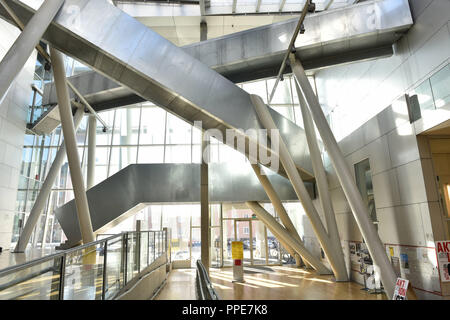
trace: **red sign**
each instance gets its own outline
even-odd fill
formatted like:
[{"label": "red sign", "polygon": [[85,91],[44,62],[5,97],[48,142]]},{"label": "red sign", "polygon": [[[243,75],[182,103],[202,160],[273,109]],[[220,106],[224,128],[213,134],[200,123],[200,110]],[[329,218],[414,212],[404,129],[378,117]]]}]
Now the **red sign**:
[{"label": "red sign", "polygon": [[400,278],[397,278],[397,280],[394,293],[393,300],[406,300],[406,295],[409,282],[409,280]]},{"label": "red sign", "polygon": [[450,241],[437,241],[436,244],[436,250],[441,279],[442,282],[450,282]]},{"label": "red sign", "polygon": [[235,260],[234,261],[234,265],[239,266],[241,265],[242,260],[238,259],[237,259]]}]

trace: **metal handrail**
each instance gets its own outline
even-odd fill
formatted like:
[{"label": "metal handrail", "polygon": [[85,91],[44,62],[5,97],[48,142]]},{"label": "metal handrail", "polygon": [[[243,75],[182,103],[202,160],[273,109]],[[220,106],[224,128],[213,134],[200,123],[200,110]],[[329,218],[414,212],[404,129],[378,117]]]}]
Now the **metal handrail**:
[{"label": "metal handrail", "polygon": [[[102,271],[103,275],[102,292],[101,296],[104,301],[106,293],[110,289],[106,285],[108,242],[117,239],[121,239],[122,243],[121,253],[121,257],[123,268],[123,286],[119,286],[122,288],[132,279],[128,279],[128,265],[127,261],[128,255],[128,243],[129,235],[136,234],[141,240],[141,235],[147,234],[150,240],[150,234],[153,234],[153,242],[147,241],[147,260],[145,266],[146,268],[157,259],[167,253],[167,236],[163,236],[168,232],[165,230],[160,230],[156,231],[136,231],[124,232],[99,240],[95,241],[59,252],[18,265],[12,266],[4,269],[0,271],[0,278],[50,262],[60,261],[59,265],[44,269],[30,274],[22,278],[11,281],[0,287],[0,292],[5,289],[18,284],[23,283],[50,271],[59,269],[60,282],[58,292],[60,300],[64,299],[64,282],[66,274],[66,265],[67,257],[74,252],[94,247],[103,243],[103,266]],[[134,256],[137,256],[136,265],[132,268],[138,271],[138,275],[143,269],[141,267],[141,246],[140,242],[136,241],[135,251]],[[150,262],[150,248],[153,247],[153,257]],[[158,237],[158,247],[156,247],[156,240]],[[96,252],[96,248],[88,253]],[[80,256],[86,256],[86,252]]]},{"label": "metal handrail", "polygon": [[56,253],[27,262],[0,270],[0,277],[6,276],[12,273],[36,266],[46,262],[60,258],[75,251],[81,250],[85,248],[94,246],[107,241],[114,238],[122,236],[122,234],[118,234],[111,237],[93,242],[87,244],[72,248]]},{"label": "metal handrail", "polygon": [[196,265],[197,269],[196,270],[196,282],[197,300],[220,300],[218,295],[214,288],[207,272],[201,260],[197,260]]}]

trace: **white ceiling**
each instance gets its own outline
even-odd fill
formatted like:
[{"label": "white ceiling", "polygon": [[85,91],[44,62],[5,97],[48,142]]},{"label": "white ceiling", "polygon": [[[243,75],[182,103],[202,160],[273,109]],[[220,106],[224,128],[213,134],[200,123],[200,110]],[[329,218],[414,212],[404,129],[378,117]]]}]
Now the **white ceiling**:
[{"label": "white ceiling", "polygon": [[[260,14],[254,16],[258,0],[236,0],[236,12],[241,15],[232,15],[233,0],[210,0],[210,6],[207,10],[207,14],[203,19],[207,21],[208,39],[216,38],[233,33],[289,19],[299,16],[299,11],[304,7],[305,0],[261,0]],[[200,41],[200,25],[201,19],[200,6],[196,4],[165,3],[121,1],[115,1],[118,8],[142,22],[176,45],[182,46],[195,43]],[[346,6],[359,1],[353,0],[315,0],[317,12],[326,8],[331,9]],[[208,15],[208,10],[213,13],[218,15]],[[279,12],[269,14],[263,12]],[[244,14],[253,13],[252,15]]]},{"label": "white ceiling", "polygon": [[[179,47],[200,41],[200,28],[201,16],[173,16],[171,17],[138,17],[137,19]],[[208,31],[207,38],[210,39],[219,37],[241,31],[290,19],[298,15],[264,15],[262,16],[209,16],[205,17]]]}]

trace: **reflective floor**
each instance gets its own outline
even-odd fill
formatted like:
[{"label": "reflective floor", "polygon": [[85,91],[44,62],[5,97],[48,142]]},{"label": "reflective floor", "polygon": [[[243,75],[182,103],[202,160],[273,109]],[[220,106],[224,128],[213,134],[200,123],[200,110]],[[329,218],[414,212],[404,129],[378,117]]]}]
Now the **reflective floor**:
[{"label": "reflective floor", "polygon": [[[334,282],[332,276],[318,276],[312,271],[285,266],[273,266],[262,268],[245,268],[244,283],[232,283],[232,268],[210,269],[210,277],[215,289],[221,300],[335,300],[386,300],[385,294],[371,294],[363,290],[361,286],[354,282]],[[180,299],[195,300],[195,269],[180,269],[171,271],[166,285],[156,299],[161,300],[173,300]]]}]

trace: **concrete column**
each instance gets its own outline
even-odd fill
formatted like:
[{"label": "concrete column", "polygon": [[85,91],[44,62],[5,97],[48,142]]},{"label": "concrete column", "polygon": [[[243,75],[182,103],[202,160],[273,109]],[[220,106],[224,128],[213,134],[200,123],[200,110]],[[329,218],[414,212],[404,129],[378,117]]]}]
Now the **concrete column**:
[{"label": "concrete column", "polygon": [[[261,168],[256,164],[251,164],[252,168],[254,171],[258,179],[263,187],[280,219],[284,226],[291,236],[299,242],[303,244],[303,243],[296,229],[286,211],[281,201],[273,187],[266,175],[260,173]],[[284,246],[291,256],[295,258],[295,254],[290,246]]]},{"label": "concrete column", "polygon": [[2,102],[12,83],[23,67],[43,35],[63,4],[65,0],[54,0],[50,1],[45,1],[33,16],[8,52],[0,63],[0,103]]},{"label": "concrete column", "polygon": [[210,226],[209,205],[208,174],[209,152],[209,137],[204,134],[202,136],[202,151],[201,174],[201,189],[200,187],[201,194],[200,198],[201,212],[201,260],[205,268],[209,273],[210,256],[209,258]]},{"label": "concrete column", "polygon": [[[46,202],[63,163],[66,155],[66,148],[65,141],[63,141],[57,153],[49,171],[45,179],[28,218],[15,248],[14,252],[24,252],[30,239],[32,232],[44,208]],[[78,128],[83,118],[84,112],[83,108],[78,108],[73,119],[75,128]]]},{"label": "concrete column", "polygon": [[97,121],[95,115],[91,114],[89,116],[89,122],[88,129],[89,127],[88,138],[88,151],[87,174],[87,190],[94,186],[95,182],[95,172],[96,150],[96,133]]},{"label": "concrete column", "polygon": [[327,227],[328,235],[331,241],[332,249],[331,254],[333,254],[336,265],[336,281],[349,281],[346,267],[337,225],[330,194],[325,170],[323,164],[321,155],[317,141],[314,124],[303,95],[297,83],[295,82],[297,92],[303,120],[308,145],[315,178],[317,184],[320,202],[324,213]]},{"label": "concrete column", "polygon": [[370,220],[369,212],[367,207],[364,203],[348,166],[326,119],[319,102],[313,90],[305,73],[304,69],[299,60],[291,55],[291,67],[309,106],[311,114],[324,143],[331,161],[353,213],[356,221],[368,247],[371,256],[374,262],[374,266],[380,273],[381,279],[387,295],[390,300],[393,296],[396,280],[396,276],[392,266],[389,261],[383,244],[377,233],[373,224]]},{"label": "concrete column", "polygon": [[86,193],[80,164],[80,160],[77,148],[74,126],[72,120],[72,113],[65,72],[62,54],[51,47],[51,55],[53,67],[55,84],[59,106],[60,115],[63,133],[65,140],[69,165],[77,210],[78,220],[81,232],[82,240],[84,244],[95,241]]},{"label": "concrete column", "polygon": [[[338,279],[337,266],[336,262],[332,253],[333,247],[316,209],[315,208],[307,190],[283,139],[280,136],[279,143],[279,154],[280,160],[295,191],[310,221],[314,231],[327,257],[334,272],[336,279]],[[266,106],[260,97],[255,95],[251,95],[251,99],[259,118],[264,126],[267,130],[276,130],[277,128]]]},{"label": "concrete column", "polygon": [[281,225],[276,221],[274,217],[255,201],[249,201],[245,203],[257,216],[259,218],[281,243],[286,249],[286,245],[291,247],[308,261],[314,268],[320,274],[330,274],[331,272],[321,263],[319,259],[310,254],[302,244],[289,234],[289,232]]}]

